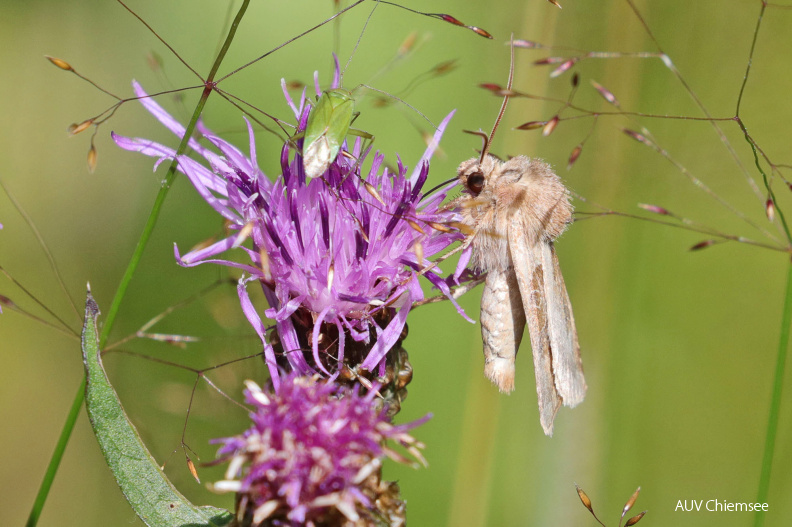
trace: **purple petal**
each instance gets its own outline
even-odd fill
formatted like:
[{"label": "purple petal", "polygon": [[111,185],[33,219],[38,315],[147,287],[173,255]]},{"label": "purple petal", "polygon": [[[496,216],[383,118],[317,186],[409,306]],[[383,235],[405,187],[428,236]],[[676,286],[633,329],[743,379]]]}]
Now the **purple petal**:
[{"label": "purple petal", "polygon": [[207,247],[190,252],[180,258],[178,256],[178,249],[176,244],[174,244],[178,261],[179,259],[181,265],[189,265],[206,258],[220,253],[232,248],[234,246],[235,236],[231,236],[215,243]]},{"label": "purple petal", "polygon": [[472,244],[462,250],[459,258],[458,263],[453,276],[455,280],[460,276],[467,266],[471,258],[472,254]]},{"label": "purple petal", "polygon": [[[186,129],[182,125],[167,112],[150,96],[143,90],[139,83],[132,81],[133,89],[141,104],[164,125],[180,139],[183,139]],[[189,138],[188,146],[205,157],[204,152],[207,150],[199,144],[194,138]]]},{"label": "purple petal", "polygon": [[261,270],[255,267],[235,262],[218,259],[214,259],[198,261],[190,263],[181,259],[177,245],[174,243],[174,253],[178,264],[183,267],[192,267],[206,263],[214,263],[239,269],[246,271],[259,278],[263,278],[263,274]]},{"label": "purple petal", "polygon": [[322,91],[320,86],[319,79],[318,71],[314,71],[314,82],[316,94],[317,97],[320,97],[322,95]]},{"label": "purple petal", "polygon": [[452,295],[449,286],[445,280],[438,276],[430,273],[428,273],[424,276],[444,295],[445,295],[454,306],[459,314],[467,321],[475,324],[475,321],[468,317],[464,310]]},{"label": "purple petal", "polygon": [[398,339],[406,323],[407,316],[411,309],[412,299],[404,306],[397,310],[396,314],[379,336],[376,342],[361,365],[365,369],[372,372],[381,362],[384,358],[387,352],[395,343]]},{"label": "purple petal", "polygon": [[414,184],[420,175],[421,171],[423,168],[424,163],[428,163],[431,157],[439,145],[440,140],[448,123],[455,113],[453,109],[441,122],[432,139],[421,158],[416,164],[412,174],[409,179],[410,183]]},{"label": "purple petal", "polygon": [[266,329],[260,318],[249,297],[246,287],[246,283],[254,278],[246,279],[244,276],[239,279],[237,290],[243,312],[251,324],[261,340],[263,345],[265,358],[275,390],[277,390],[280,384],[280,374],[278,369],[274,350],[266,337]]},{"label": "purple petal", "polygon": [[[281,321],[276,321],[276,328],[281,341],[281,345],[284,351],[287,355],[287,359],[295,371],[302,375],[311,375],[316,372],[308,365],[303,356],[294,326],[290,318]],[[278,309],[279,303],[273,291],[269,288],[262,284],[263,291],[268,302],[273,309]]]},{"label": "purple petal", "polygon": [[295,114],[295,118],[299,118],[300,113],[294,103],[288,91],[287,83],[283,77],[281,80],[281,85],[283,93],[287,101],[287,103]]},{"label": "purple petal", "polygon": [[331,376],[330,372],[325,368],[319,356],[319,350],[318,346],[319,342],[319,335],[322,324],[330,311],[330,307],[327,307],[320,313],[314,323],[312,337],[313,335],[312,344],[312,351],[315,363],[326,375]]},{"label": "purple petal", "polygon": [[334,52],[333,57],[335,66],[334,70],[333,79],[331,86],[331,89],[339,89],[341,80],[340,71],[340,65],[338,57]]}]

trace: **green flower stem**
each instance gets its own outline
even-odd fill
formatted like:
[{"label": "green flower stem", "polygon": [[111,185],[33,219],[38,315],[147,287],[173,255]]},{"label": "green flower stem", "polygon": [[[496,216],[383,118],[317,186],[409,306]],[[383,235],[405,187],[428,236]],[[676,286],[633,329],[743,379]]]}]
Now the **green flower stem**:
[{"label": "green flower stem", "polygon": [[127,289],[141,259],[145,248],[152,234],[165,199],[176,175],[176,171],[178,164],[177,157],[186,151],[188,143],[209,96],[212,92],[214,87],[214,78],[229,48],[241,20],[249,4],[249,0],[244,1],[230,28],[229,33],[215,61],[205,82],[205,86],[200,99],[187,126],[183,137],[166,175],[165,182],[162,186],[157,196],[146,224],[110,307],[100,338],[100,346],[104,347]]},{"label": "green flower stem", "polygon": [[186,151],[187,145],[212,89],[207,85],[204,89],[173,160],[170,165],[165,180],[158,193],[151,211],[121,282],[114,297],[101,333],[100,346],[104,347],[129,285],[141,259],[146,246],[154,229],[166,197],[175,178],[178,163],[177,157]]},{"label": "green flower stem", "polygon": [[[789,262],[786,291],[775,371],[769,417],[767,428],[758,493],[756,503],[766,503],[768,498],[772,466],[779,419],[785,366],[790,335],[790,326],[792,322],[792,261]],[[754,527],[764,526],[765,512],[760,509],[755,514]]]},{"label": "green flower stem", "polygon": [[26,524],[27,527],[32,527],[36,526],[56,473],[58,469],[64,452],[76,421],[80,413],[85,392],[86,381],[84,377],[74,399],[62,431],[43,479],[38,493],[29,517]]},{"label": "green flower stem", "polygon": [[[230,28],[229,32],[205,82],[205,87],[167,173],[164,183],[160,189],[136,247],[110,307],[101,335],[100,342],[101,348],[105,345],[125,294],[139,264],[146,246],[152,234],[166,197],[175,177],[178,164],[177,157],[184,153],[208,98],[214,87],[214,78],[228,50],[243,16],[249,4],[249,0],[244,0]],[[57,443],[27,522],[27,527],[35,527],[40,516],[56,473],[62,458],[68,441],[73,431],[77,416],[85,397],[85,378],[82,379],[80,388],[73,401],[69,415]]]}]

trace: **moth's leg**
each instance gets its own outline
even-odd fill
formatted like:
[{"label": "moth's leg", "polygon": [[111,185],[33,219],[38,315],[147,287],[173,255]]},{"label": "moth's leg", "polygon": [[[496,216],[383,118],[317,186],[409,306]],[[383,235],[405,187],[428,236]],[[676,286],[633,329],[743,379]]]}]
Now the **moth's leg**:
[{"label": "moth's leg", "polygon": [[432,270],[449,257],[462,251],[469,247],[475,237],[480,232],[480,227],[476,227],[471,235],[468,236],[461,244],[450,251],[442,255],[418,272],[417,276],[421,276]]}]

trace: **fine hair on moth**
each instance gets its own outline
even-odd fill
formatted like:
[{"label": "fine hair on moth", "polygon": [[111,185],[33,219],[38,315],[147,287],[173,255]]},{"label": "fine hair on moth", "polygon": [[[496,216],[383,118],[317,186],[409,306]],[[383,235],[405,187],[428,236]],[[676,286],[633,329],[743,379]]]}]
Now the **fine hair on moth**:
[{"label": "fine hair on moth", "polygon": [[579,344],[570,301],[559,265],[554,242],[572,220],[572,208],[568,191],[549,165],[541,160],[519,155],[504,162],[489,154],[489,147],[508,103],[514,72],[514,48],[512,44],[509,80],[500,111],[489,136],[481,132],[469,132],[483,137],[484,143],[480,156],[463,162],[458,167],[458,177],[464,193],[450,204],[461,212],[462,220],[473,232],[462,246],[470,246],[472,266],[487,274],[482,296],[480,318],[485,362],[485,374],[503,393],[514,390],[515,361],[526,323],[529,331],[535,371],[540,423],[546,435],[552,435],[555,416],[561,405],[573,407],[583,401],[587,388],[583,373]]}]

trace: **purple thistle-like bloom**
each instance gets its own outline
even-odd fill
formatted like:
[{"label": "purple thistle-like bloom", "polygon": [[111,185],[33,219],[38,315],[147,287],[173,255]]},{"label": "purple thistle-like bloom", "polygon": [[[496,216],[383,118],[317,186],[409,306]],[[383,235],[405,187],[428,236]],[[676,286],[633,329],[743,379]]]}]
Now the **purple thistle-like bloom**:
[{"label": "purple thistle-like bloom", "polygon": [[[431,157],[453,112],[443,120],[426,151],[410,174],[400,159],[395,173],[383,165],[383,155],[375,154],[368,176],[363,180],[359,167],[366,155],[359,138],[350,152],[345,141],[341,152],[322,177],[306,182],[300,150],[301,140],[284,144],[280,156],[282,175],[271,181],[258,169],[253,131],[250,125],[249,156],[213,134],[199,122],[197,129],[220,154],[192,139],[188,146],[207,161],[208,167],[185,155],[178,156],[178,169],[186,175],[203,198],[230,223],[233,234],[213,245],[181,255],[176,247],[177,262],[187,267],[210,262],[238,268],[251,275],[240,280],[238,291],[243,311],[261,338],[273,382],[277,389],[282,368],[306,375],[317,373],[332,377],[341,372],[347,352],[346,363],[384,376],[387,354],[403,337],[407,316],[414,303],[424,298],[417,275],[428,259],[464,236],[454,229],[437,228],[460,220],[456,212],[443,210],[440,205],[455,182],[426,198],[422,193]],[[174,149],[143,139],[112,135],[120,147],[159,158],[155,166],[175,156]],[[264,314],[275,321],[277,335],[270,335],[248,296],[246,285],[253,280],[260,282],[270,307]],[[135,91],[145,108],[180,138],[186,130],[135,83]],[[311,108],[304,94],[296,106],[283,85],[287,101],[298,121],[297,132],[304,131]],[[423,275],[462,311],[450,295],[449,285],[454,279],[443,279],[436,268]],[[219,254],[237,248],[247,252],[249,265],[217,258]],[[240,245],[249,237],[252,241],[253,249]]]},{"label": "purple thistle-like bloom", "polygon": [[382,517],[403,515],[403,502],[394,497],[393,485],[382,482],[379,476],[382,459],[386,456],[402,463],[410,460],[393,451],[386,443],[394,441],[407,448],[417,460],[424,462],[417,448],[423,447],[406,432],[428,419],[397,426],[391,424],[384,410],[378,410],[373,391],[362,397],[358,392],[315,377],[301,377],[291,374],[284,377],[276,393],[265,393],[253,382],[247,381],[246,401],[255,407],[250,416],[254,424],[241,435],[217,440],[222,445],[218,452],[218,459],[230,462],[224,480],[214,484],[215,490],[236,492],[239,524],[261,525],[266,519],[268,525],[372,525],[372,513]]}]

